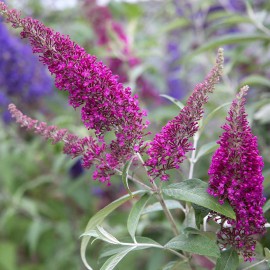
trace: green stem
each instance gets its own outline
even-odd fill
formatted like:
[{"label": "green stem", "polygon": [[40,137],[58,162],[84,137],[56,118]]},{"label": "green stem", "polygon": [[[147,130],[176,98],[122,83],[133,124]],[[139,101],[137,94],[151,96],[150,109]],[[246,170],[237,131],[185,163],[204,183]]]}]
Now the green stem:
[{"label": "green stem", "polygon": [[[127,176],[128,178],[129,179],[134,182],[144,187],[145,189],[150,190],[152,191],[151,187],[150,187],[142,182],[138,179],[128,174]],[[122,173],[123,172],[117,169],[114,169],[115,171],[121,175]]]},{"label": "green stem", "polygon": [[[179,235],[180,233],[178,229],[175,221],[171,213],[167,207],[161,192],[161,189],[155,184],[154,180],[150,178],[150,182],[153,188],[153,190],[156,194],[157,198],[159,201],[161,205],[166,217],[170,223],[172,228],[172,230],[175,236]],[[138,157],[146,171],[148,174],[148,170],[144,164],[144,162],[140,154],[138,152]]]}]

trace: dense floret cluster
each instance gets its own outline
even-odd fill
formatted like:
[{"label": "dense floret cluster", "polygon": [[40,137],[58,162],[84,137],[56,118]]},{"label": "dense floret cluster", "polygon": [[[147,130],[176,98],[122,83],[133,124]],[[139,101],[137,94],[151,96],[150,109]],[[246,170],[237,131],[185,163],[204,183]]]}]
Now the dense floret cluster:
[{"label": "dense floret cluster", "polygon": [[162,128],[161,132],[156,135],[150,145],[150,147],[147,152],[150,157],[145,163],[149,168],[150,166],[149,175],[153,178],[161,177],[161,180],[168,180],[169,176],[166,171],[174,168],[178,169],[180,164],[186,157],[187,152],[193,149],[191,142],[189,140],[198,130],[198,121],[203,117],[203,105],[207,102],[208,98],[207,94],[212,92],[216,83],[219,81],[222,72],[223,56],[223,52],[220,48],[217,58],[215,67],[213,68],[204,81],[196,86],[191,96],[188,98],[186,106],[180,111],[179,115],[170,121]]},{"label": "dense floret cluster", "polygon": [[263,215],[263,211],[262,207],[265,201],[263,194],[263,187],[262,185],[264,178],[262,174],[263,162],[258,150],[257,138],[253,135],[247,121],[247,115],[244,108],[245,102],[245,95],[249,87],[243,87],[232,104],[227,119],[227,123],[222,127],[225,131],[218,142],[220,146],[213,156],[211,166],[209,170],[210,179],[208,193],[214,197],[218,197],[221,204],[227,199],[234,210],[236,214],[236,221],[222,217],[217,218],[221,224],[221,229],[218,234],[218,238],[222,248],[232,246],[238,250],[246,260],[250,260],[254,254],[256,242],[253,235],[265,233],[264,225],[266,221]]}]

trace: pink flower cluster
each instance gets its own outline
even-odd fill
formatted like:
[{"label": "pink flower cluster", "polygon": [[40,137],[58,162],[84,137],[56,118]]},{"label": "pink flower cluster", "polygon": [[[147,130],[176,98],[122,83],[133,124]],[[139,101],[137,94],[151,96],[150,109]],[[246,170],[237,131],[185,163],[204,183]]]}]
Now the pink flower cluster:
[{"label": "pink flower cluster", "polygon": [[[144,130],[149,123],[143,121],[143,117],[147,114],[139,108],[137,96],[132,97],[130,88],[125,88],[102,62],[98,62],[94,56],[87,54],[85,50],[70,40],[69,36],[64,36],[46,27],[40,22],[31,18],[27,18],[21,19],[19,13],[15,10],[9,10],[5,4],[1,1],[0,6],[0,12],[14,28],[23,28],[21,36],[30,40],[34,53],[38,53],[42,62],[47,65],[49,70],[55,77],[55,83],[56,87],[69,92],[69,103],[75,108],[82,106],[81,111],[81,120],[88,129],[93,129],[97,137],[104,142],[103,138],[106,133],[111,131],[115,133],[115,137],[106,148],[107,153],[106,158],[106,164],[110,164],[112,170],[116,168],[120,168],[136,151],[139,151],[143,143]],[[99,179],[109,181],[109,177],[105,174]]]},{"label": "pink flower cluster", "polygon": [[208,100],[207,94],[212,92],[216,83],[218,82],[222,74],[223,54],[223,50],[219,49],[215,67],[211,71],[202,83],[198,84],[192,94],[187,101],[186,105],[175,118],[170,121],[162,128],[161,132],[156,135],[150,145],[150,147],[147,152],[150,157],[145,163],[146,166],[150,167],[149,174],[153,179],[159,177],[164,181],[168,180],[169,176],[166,171],[174,168],[178,169],[180,164],[186,157],[187,152],[193,149],[191,142],[189,140],[198,130],[198,121],[202,118],[203,112],[203,106]]},{"label": "pink flower cluster", "polygon": [[252,260],[256,244],[254,237],[257,234],[263,234],[265,230],[264,226],[266,221],[263,215],[262,207],[265,201],[263,194],[263,187],[262,185],[264,178],[262,174],[263,162],[258,150],[257,138],[253,135],[247,121],[247,115],[244,108],[245,102],[245,97],[248,87],[244,86],[232,104],[227,119],[227,123],[222,127],[225,131],[218,142],[220,146],[218,150],[214,153],[209,171],[210,178],[208,192],[211,195],[219,198],[219,202],[223,204],[224,200],[228,200],[236,214],[236,220],[228,219],[225,217],[216,217],[221,224],[221,229],[217,235],[222,249],[231,246],[238,250],[243,256],[245,260]]}]

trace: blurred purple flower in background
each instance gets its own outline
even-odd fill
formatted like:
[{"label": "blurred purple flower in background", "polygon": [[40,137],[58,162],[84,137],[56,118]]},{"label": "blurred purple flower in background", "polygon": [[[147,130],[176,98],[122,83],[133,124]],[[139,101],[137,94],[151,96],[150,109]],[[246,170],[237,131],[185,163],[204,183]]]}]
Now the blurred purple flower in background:
[{"label": "blurred purple flower in background", "polygon": [[40,98],[51,93],[52,91],[52,80],[45,68],[39,61],[37,57],[33,55],[31,47],[25,44],[19,39],[11,34],[3,23],[0,20],[0,100],[0,109],[3,120],[7,123],[11,120],[10,115],[7,110],[7,106],[11,101],[20,104],[24,109],[35,106],[38,107],[37,103]]},{"label": "blurred purple flower in background", "polygon": [[[88,20],[91,24],[97,39],[97,44],[105,46],[109,52],[113,52],[113,43],[117,48],[119,55],[115,56],[111,56],[104,60],[112,71],[112,73],[119,76],[119,82],[124,83],[129,83],[129,76],[128,71],[136,67],[141,64],[141,60],[132,52],[131,45],[129,40],[122,25],[114,19],[109,8],[106,6],[99,6],[95,0],[84,0],[84,11]],[[143,101],[147,101],[158,103],[160,102],[159,94],[151,82],[146,79],[142,74],[136,80],[137,87],[139,88],[138,94]]]},{"label": "blurred purple flower in background", "polygon": [[69,170],[69,174],[72,180],[75,180],[81,176],[84,172],[84,168],[82,166],[82,162],[80,158],[79,160],[78,160],[71,166]]},{"label": "blurred purple flower in background", "polygon": [[177,33],[172,32],[172,35],[170,35],[169,40],[167,44],[167,54],[168,58],[166,67],[167,79],[167,89],[168,95],[169,95],[177,99],[181,99],[184,98],[187,93],[184,83],[180,78],[181,66],[179,62],[181,58],[180,45],[180,39],[181,33],[178,32],[180,31],[176,31]]}]

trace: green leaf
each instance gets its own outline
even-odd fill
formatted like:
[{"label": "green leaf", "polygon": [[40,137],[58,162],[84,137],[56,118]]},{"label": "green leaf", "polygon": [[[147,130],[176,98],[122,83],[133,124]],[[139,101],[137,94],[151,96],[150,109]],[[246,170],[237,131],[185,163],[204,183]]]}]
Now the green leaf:
[{"label": "green leaf", "polygon": [[259,109],[254,115],[254,119],[260,121],[261,124],[266,124],[270,122],[270,104],[266,104],[266,105]]},{"label": "green leaf", "polygon": [[232,208],[226,200],[222,206],[218,201],[218,199],[211,196],[206,192],[208,184],[199,179],[189,179],[176,184],[169,185],[167,188],[163,189],[163,192],[167,195],[176,199],[190,202],[204,207],[212,210],[225,216],[230,218],[235,219],[235,214]]},{"label": "green leaf", "polygon": [[219,29],[220,27],[224,28],[224,26],[237,25],[241,23],[252,23],[252,20],[249,18],[238,14],[234,14],[230,16],[228,16],[225,18],[220,19],[217,23],[216,21],[215,23],[211,28],[212,31],[215,30]]},{"label": "green leaf", "polygon": [[196,224],[196,220],[194,208],[191,206],[190,206],[188,211],[186,212],[184,221],[183,223],[184,227],[188,227],[197,228]]},{"label": "green leaf", "polygon": [[260,85],[268,87],[270,87],[270,80],[265,77],[258,75],[251,75],[247,77],[242,80],[240,84],[241,86],[248,85]]},{"label": "green leaf", "polygon": [[195,159],[196,162],[203,156],[211,153],[215,151],[219,146],[216,142],[212,142],[208,143],[200,147],[198,151],[197,155]]},{"label": "green leaf", "polygon": [[50,226],[45,222],[39,218],[35,218],[29,227],[27,235],[27,240],[29,245],[30,253],[33,254],[36,250],[37,249],[40,238],[43,232],[50,228]]},{"label": "green leaf", "polygon": [[197,227],[200,228],[200,226],[203,222],[203,220],[209,212],[210,210],[204,207],[200,206],[196,204],[192,204],[193,207],[195,211],[196,223]]},{"label": "green leaf", "polygon": [[188,235],[189,234],[195,234],[199,235],[198,234],[206,237],[214,241],[216,241],[216,234],[214,232],[206,231],[202,231],[197,229],[193,227],[188,227],[186,228],[185,228],[183,232]]},{"label": "green leaf", "polygon": [[226,103],[225,103],[219,106],[215,109],[208,115],[207,116],[203,121],[201,127],[199,129],[200,134],[202,133],[205,127],[209,122],[215,115],[217,112],[226,106],[230,105],[232,103],[230,102]]},{"label": "green leaf", "polygon": [[[93,216],[89,221],[86,227],[84,235],[82,237],[81,248],[81,252],[80,250],[82,260],[87,269],[92,270],[86,259],[86,249],[89,242],[91,238],[91,236],[87,236],[88,232],[93,230],[96,226],[101,224],[106,217],[117,208],[127,201],[131,199],[131,195],[125,195],[111,203],[102,209]],[[147,192],[143,190],[141,190],[132,193],[133,197],[135,195],[144,194]]]},{"label": "green leaf", "polygon": [[150,197],[148,194],[144,194],[134,205],[132,208],[127,221],[127,228],[129,233],[133,240],[134,238],[135,240],[135,234],[136,230],[139,220],[144,208],[148,201]]},{"label": "green leaf", "polygon": [[170,262],[161,269],[163,270],[191,270],[191,268],[188,262],[186,261],[172,261]]},{"label": "green leaf", "polygon": [[[100,258],[111,256],[115,254],[124,250],[127,247],[120,244],[117,245],[106,245],[100,255]],[[138,244],[139,243],[141,245],[137,246],[136,245],[136,250],[141,250],[149,248],[151,248],[154,247],[149,245],[154,245],[161,248],[162,247],[160,244],[153,240],[149,238],[137,236],[136,239]],[[120,240],[118,241],[130,243],[130,238],[127,239],[126,237],[122,239],[118,239]],[[133,244],[135,243],[131,243],[129,244]]]},{"label": "green leaf", "polygon": [[187,55],[183,61],[187,61],[187,59],[201,53],[209,50],[213,50],[219,47],[230,44],[245,43],[245,42],[266,41],[270,41],[270,37],[266,35],[262,34],[241,34],[237,33],[239,34],[233,34],[223,35],[220,37],[205,43],[192,53],[189,55]]},{"label": "green leaf", "polygon": [[130,190],[128,183],[128,173],[131,165],[134,158],[134,156],[130,161],[126,162],[126,164],[124,166],[122,174],[122,181],[124,185],[124,186],[128,192],[131,197],[133,198],[132,193]]},{"label": "green leaf", "polygon": [[180,250],[193,253],[206,256],[218,257],[220,256],[220,252],[219,248],[215,242],[207,237],[197,234],[191,234],[187,235],[183,234],[174,238],[167,243],[164,247],[167,248],[178,250]]},{"label": "green leaf", "polygon": [[230,250],[223,251],[221,252],[221,256],[217,261],[216,265],[215,270],[236,270],[238,267],[239,262],[239,258],[237,252],[233,249],[228,249]]},{"label": "green leaf", "polygon": [[177,29],[185,27],[189,25],[190,24],[188,20],[185,18],[178,18],[176,19],[170,23],[167,23],[166,26],[161,29],[160,28],[160,32],[169,32],[175,29]]},{"label": "green leaf", "polygon": [[11,242],[0,242],[0,263],[1,269],[9,270],[13,270],[17,269],[16,264],[17,257],[16,254],[16,246]]},{"label": "green leaf", "polygon": [[102,227],[98,225],[96,227],[96,233],[98,234],[98,238],[106,242],[113,244],[119,244],[120,242],[112,235],[108,232]]},{"label": "green leaf", "polygon": [[160,96],[165,98],[169,100],[179,107],[181,109],[185,108],[184,107],[184,104],[178,100],[170,96],[163,94],[160,95]]},{"label": "green leaf", "polygon": [[270,260],[270,250],[269,249],[265,247],[264,249],[265,257],[266,260]]},{"label": "green leaf", "polygon": [[[185,212],[185,208],[183,206],[179,201],[175,200],[164,200],[165,203],[168,209],[180,209],[184,212]],[[149,205],[143,210],[142,215],[158,211],[163,211],[163,209],[159,202],[156,202],[156,203]]]},{"label": "green leaf", "polygon": [[270,199],[264,204],[263,209],[263,211],[264,213],[268,211],[270,208]]},{"label": "green leaf", "polygon": [[110,270],[114,269],[117,264],[131,251],[135,249],[135,247],[126,247],[126,249],[109,258],[103,265],[100,270]]}]

